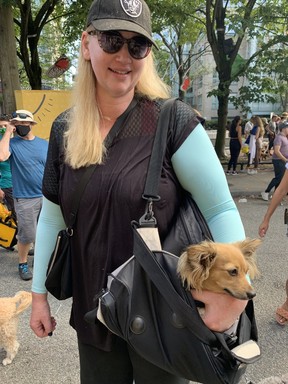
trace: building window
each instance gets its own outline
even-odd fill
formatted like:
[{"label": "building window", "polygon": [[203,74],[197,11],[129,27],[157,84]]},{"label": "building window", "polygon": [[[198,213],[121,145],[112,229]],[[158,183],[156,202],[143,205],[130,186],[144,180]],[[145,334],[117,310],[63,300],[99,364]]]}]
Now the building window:
[{"label": "building window", "polygon": [[218,100],[216,96],[212,96],[212,106],[211,104],[212,110],[217,110],[218,108]]},{"label": "building window", "polygon": [[202,110],[202,95],[198,95],[197,98],[197,109]]},{"label": "building window", "polygon": [[218,84],[219,82],[218,72],[217,72],[215,68],[213,71],[213,85]]}]

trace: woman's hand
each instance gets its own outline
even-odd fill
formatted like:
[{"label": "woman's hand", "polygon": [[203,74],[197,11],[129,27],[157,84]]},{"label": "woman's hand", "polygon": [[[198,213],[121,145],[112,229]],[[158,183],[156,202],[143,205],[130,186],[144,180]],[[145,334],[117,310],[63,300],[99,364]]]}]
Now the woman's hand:
[{"label": "woman's hand", "polygon": [[240,300],[233,297],[228,294],[212,293],[214,292],[202,290],[202,291],[191,290],[191,294],[195,300],[203,302],[205,305],[205,312],[201,317],[206,326],[210,329],[217,332],[223,332],[229,329],[237,320],[246,307],[248,300]]},{"label": "woman's hand", "polygon": [[263,221],[260,225],[258,231],[258,233],[260,237],[264,237],[265,236],[267,231],[269,227],[269,222],[267,220],[263,220]]},{"label": "woman's hand", "polygon": [[0,201],[2,202],[4,199],[5,198],[5,194],[3,190],[1,188],[0,190]]},{"label": "woman's hand", "polygon": [[30,326],[31,328],[37,336],[42,338],[44,337],[51,336],[56,327],[56,320],[51,316],[49,304],[47,300],[47,294],[42,294],[32,293],[32,309],[30,321]]}]

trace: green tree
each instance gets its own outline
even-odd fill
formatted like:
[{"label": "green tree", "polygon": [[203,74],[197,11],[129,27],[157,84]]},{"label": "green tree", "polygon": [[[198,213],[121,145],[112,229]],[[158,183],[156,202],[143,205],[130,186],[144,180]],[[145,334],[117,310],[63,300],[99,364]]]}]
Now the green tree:
[{"label": "green tree", "polygon": [[[271,48],[288,41],[288,36],[279,35],[277,32],[279,24],[284,24],[287,19],[287,3],[283,1],[266,0],[256,2],[256,0],[238,1],[206,0],[206,31],[208,40],[211,47],[217,70],[219,79],[219,84],[216,93],[218,100],[218,130],[215,145],[216,152],[220,158],[224,157],[226,128],[230,88],[230,84],[241,76],[247,75],[256,59]],[[247,61],[243,62],[237,69],[233,71],[233,66],[235,62],[244,37],[257,39],[258,45],[256,50]],[[227,31],[234,31],[233,43],[228,52],[226,44],[226,35]],[[260,72],[262,68],[258,68],[258,73]],[[282,11],[286,9],[286,14]]]},{"label": "green tree", "polygon": [[[15,0],[14,21],[17,27],[17,31],[16,32],[18,44],[17,50],[17,54],[23,65],[32,89],[38,90],[42,88],[42,67],[39,56],[39,42],[41,34],[46,24],[53,20],[49,18],[55,10],[57,5],[62,2],[59,0],[47,0],[37,5],[30,0]],[[56,18],[53,19],[55,22]]]},{"label": "green tree", "polygon": [[[188,70],[182,65],[183,46],[187,43],[194,44],[196,39],[204,28],[213,55],[219,80],[218,87],[208,94],[208,96],[215,95],[218,99],[218,130],[215,145],[216,154],[221,158],[225,156],[225,143],[229,96],[231,83],[241,76],[245,76],[255,64],[257,57],[278,44],[287,42],[287,35],[279,34],[278,25],[287,22],[287,1],[277,0],[205,0],[196,2],[191,0],[172,0],[160,1],[150,0],[149,3],[153,16],[154,30],[161,35],[165,46],[165,36],[160,32],[169,27],[176,31],[174,41],[168,39],[170,53],[174,60],[179,75],[180,85],[184,71]],[[239,62],[239,50],[244,38],[257,38],[258,45],[257,50],[245,61]],[[234,36],[228,41],[227,34]],[[188,59],[187,63],[189,68],[190,63]],[[257,68],[259,73],[261,69]]]},{"label": "green tree", "polygon": [[[151,10],[153,25],[153,30],[161,39],[160,50],[169,53],[171,60],[167,60],[170,67],[172,61],[176,70],[178,77],[178,82],[179,86],[178,93],[179,98],[183,99],[185,94],[180,88],[186,76],[191,75],[191,67],[194,55],[192,54],[193,46],[200,32],[204,30],[203,16],[199,11],[199,4],[204,2],[200,0],[189,1],[177,0],[146,0]],[[160,56],[156,52],[156,59]]]}]

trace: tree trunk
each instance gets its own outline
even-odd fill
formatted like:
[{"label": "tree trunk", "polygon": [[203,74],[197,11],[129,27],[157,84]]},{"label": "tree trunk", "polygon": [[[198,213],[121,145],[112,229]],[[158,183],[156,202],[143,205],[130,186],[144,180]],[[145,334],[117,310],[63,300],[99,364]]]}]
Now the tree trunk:
[{"label": "tree trunk", "polygon": [[16,45],[13,18],[12,7],[8,5],[6,6],[0,4],[0,77],[2,81],[3,97],[3,112],[8,114],[16,110],[16,103],[14,91],[16,90],[20,90],[20,82],[17,62]]},{"label": "tree trunk", "polygon": [[[229,93],[227,94],[218,96],[218,127],[216,139],[215,144],[215,150],[219,159],[222,159],[226,157],[225,151],[226,133],[227,120],[228,110],[228,103]],[[221,84],[220,82],[219,87],[220,89]]]}]

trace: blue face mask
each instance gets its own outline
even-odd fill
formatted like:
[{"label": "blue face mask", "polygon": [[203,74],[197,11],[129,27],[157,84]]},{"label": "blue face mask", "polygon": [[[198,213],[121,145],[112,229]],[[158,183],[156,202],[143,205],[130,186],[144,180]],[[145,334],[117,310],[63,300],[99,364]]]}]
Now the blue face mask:
[{"label": "blue face mask", "polygon": [[19,136],[23,137],[27,136],[31,129],[30,126],[24,125],[18,125],[14,128],[16,128],[16,131]]}]

